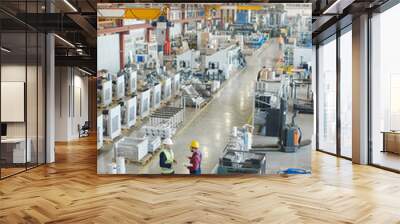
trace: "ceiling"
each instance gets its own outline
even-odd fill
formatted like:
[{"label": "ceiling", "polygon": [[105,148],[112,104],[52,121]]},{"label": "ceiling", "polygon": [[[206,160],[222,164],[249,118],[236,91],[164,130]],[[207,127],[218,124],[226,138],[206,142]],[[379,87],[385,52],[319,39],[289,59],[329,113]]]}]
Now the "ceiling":
[{"label": "ceiling", "polygon": [[[94,74],[96,70],[96,29],[97,25],[96,6],[96,0],[36,0],[32,1],[22,0],[0,0],[0,25],[2,32],[2,45],[12,50],[7,56],[10,60],[20,58],[24,59],[27,54],[29,59],[36,55],[37,51],[44,47],[44,44],[37,45],[37,35],[46,32],[56,33],[55,43],[56,65],[70,65],[80,67]],[[21,35],[21,33],[26,33],[26,35]]]}]

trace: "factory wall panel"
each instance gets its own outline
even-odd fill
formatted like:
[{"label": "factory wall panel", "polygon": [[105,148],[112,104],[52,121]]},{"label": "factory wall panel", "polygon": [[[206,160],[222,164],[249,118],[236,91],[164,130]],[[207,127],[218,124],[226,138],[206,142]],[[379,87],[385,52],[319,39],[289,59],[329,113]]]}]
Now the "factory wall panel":
[{"label": "factory wall panel", "polygon": [[97,39],[97,67],[99,70],[104,69],[108,70],[110,72],[115,73],[119,71],[120,65],[120,53],[119,38],[119,34],[115,34],[111,35],[99,36]]}]

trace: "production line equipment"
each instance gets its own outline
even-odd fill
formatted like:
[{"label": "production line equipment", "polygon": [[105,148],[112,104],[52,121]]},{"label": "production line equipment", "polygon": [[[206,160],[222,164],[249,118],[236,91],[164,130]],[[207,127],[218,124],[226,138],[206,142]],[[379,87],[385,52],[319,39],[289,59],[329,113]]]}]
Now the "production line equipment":
[{"label": "production line equipment", "polygon": [[217,62],[209,62],[207,69],[205,71],[204,76],[204,80],[209,81],[207,80],[212,80],[225,81],[226,78],[224,72],[219,67],[219,63]]},{"label": "production line equipment", "polygon": [[150,94],[151,90],[149,89],[145,89],[147,90],[138,91],[137,99],[138,105],[137,111],[138,111],[137,115],[143,118],[146,117],[150,114]]},{"label": "production line equipment", "polygon": [[98,76],[97,83],[97,105],[100,107],[106,107],[112,103],[112,85],[111,76],[106,72],[108,71],[102,70],[104,71],[100,71]]},{"label": "production line equipment", "polygon": [[113,140],[121,134],[121,106],[118,104],[107,109],[103,110],[103,118],[104,136],[110,140]]},{"label": "production line equipment", "polygon": [[181,76],[180,73],[176,73],[172,78],[171,83],[171,87],[172,95],[175,96],[179,94],[180,92],[181,85],[180,76]]},{"label": "production line equipment", "polygon": [[132,97],[132,98],[124,100],[119,103],[121,108],[121,124],[122,128],[130,128],[135,125],[136,121],[136,116],[137,112],[136,110],[137,104],[136,97]]},{"label": "production line equipment", "polygon": [[124,73],[118,73],[113,75],[112,76],[112,90],[113,100],[119,100],[124,98],[125,96],[125,77]]},{"label": "production line equipment", "polygon": [[156,109],[160,107],[161,99],[161,90],[162,86],[159,82],[158,84],[156,84],[151,88],[151,92],[150,96],[151,100],[151,108]]},{"label": "production line equipment", "polygon": [[[263,135],[274,137],[278,137],[278,142],[274,145],[261,145],[253,146],[251,150],[260,151],[270,151],[270,150],[274,151],[279,150],[283,152],[295,152],[301,147],[311,144],[311,140],[302,141],[302,132],[300,127],[296,125],[295,120],[298,111],[294,110],[291,123],[287,124],[287,117],[289,105],[288,104],[288,84],[282,81],[279,94],[273,95],[269,98],[265,98],[265,101],[256,94],[256,103],[258,100],[258,107],[255,103],[255,109],[266,113],[261,113],[259,114],[266,116],[265,121],[265,126],[267,130],[270,129],[270,131],[266,131]],[[275,97],[278,96],[276,99],[271,101],[272,97]],[[278,103],[272,101],[279,101],[279,104],[275,104]]]},{"label": "production line equipment", "polygon": [[98,150],[102,148],[103,146],[103,114],[98,114],[97,119],[97,148]]},{"label": "production line equipment", "polygon": [[171,98],[172,94],[172,88],[171,77],[168,77],[164,79],[162,83],[162,100],[167,101]]},{"label": "production line equipment", "polygon": [[247,124],[240,128],[234,127],[232,132],[229,138],[228,142],[223,151],[223,155],[220,157],[217,171],[219,175],[220,174],[242,174],[246,173],[255,174],[265,174],[266,168],[266,155],[262,153],[251,152],[253,127]]},{"label": "production line equipment", "polygon": [[136,94],[137,86],[137,71],[135,70],[131,67],[126,67],[122,72],[125,78],[125,95],[128,96],[133,96]]}]

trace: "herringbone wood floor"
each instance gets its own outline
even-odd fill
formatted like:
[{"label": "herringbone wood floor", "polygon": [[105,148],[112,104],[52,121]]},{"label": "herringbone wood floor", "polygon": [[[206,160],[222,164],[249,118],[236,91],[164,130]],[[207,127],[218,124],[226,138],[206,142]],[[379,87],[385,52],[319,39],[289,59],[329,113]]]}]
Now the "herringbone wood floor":
[{"label": "herringbone wood floor", "polygon": [[96,159],[95,138],[88,138],[80,142],[57,145],[57,163],[40,167],[22,174],[0,181],[0,223],[173,223],[386,223],[400,223],[400,175],[371,167],[352,165],[349,161],[340,159],[317,152],[313,154],[313,175],[309,176],[223,177],[169,177],[165,178],[122,176],[96,176]]}]

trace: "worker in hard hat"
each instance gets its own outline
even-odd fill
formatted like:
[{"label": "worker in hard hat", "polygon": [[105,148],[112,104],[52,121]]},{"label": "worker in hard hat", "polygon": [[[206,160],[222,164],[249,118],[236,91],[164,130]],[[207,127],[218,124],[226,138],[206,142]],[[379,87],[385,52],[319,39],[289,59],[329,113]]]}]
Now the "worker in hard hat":
[{"label": "worker in hard hat", "polygon": [[170,175],[170,174],[174,174],[173,163],[177,163],[176,162],[174,158],[174,154],[172,148],[173,142],[170,138],[166,138],[163,142],[162,148],[160,153],[159,158],[160,158],[159,163],[161,170],[161,174]]},{"label": "worker in hard hat", "polygon": [[200,145],[198,141],[193,140],[191,143],[190,148],[191,153],[192,151],[192,155],[189,157],[188,158],[190,161],[190,165],[187,166],[191,175],[200,175],[201,173],[201,167],[202,155],[200,149]]}]

